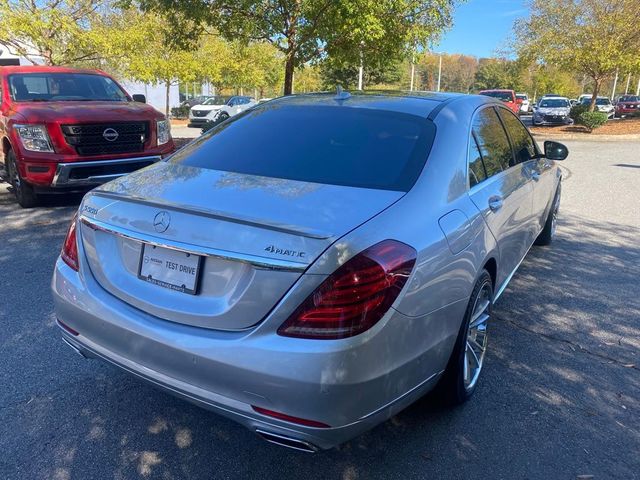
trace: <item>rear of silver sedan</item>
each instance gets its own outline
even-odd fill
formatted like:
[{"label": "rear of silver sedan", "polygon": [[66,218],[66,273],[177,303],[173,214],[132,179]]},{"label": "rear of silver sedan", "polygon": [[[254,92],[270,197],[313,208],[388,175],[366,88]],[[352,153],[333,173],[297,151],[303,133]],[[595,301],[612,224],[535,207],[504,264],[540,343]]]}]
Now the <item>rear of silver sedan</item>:
[{"label": "rear of silver sedan", "polygon": [[[254,166],[262,145],[257,141],[259,120],[274,121],[265,113],[246,112],[170,159],[101,187],[86,196],[69,231],[52,282],[57,317],[66,342],[85,356],[102,358],[177,395],[236,420],[274,443],[308,451],[336,446],[388,418],[432,388],[447,364],[468,300],[463,296],[421,315],[398,308],[407,290],[420,288],[425,279],[415,279],[415,266],[422,258],[406,228],[393,228],[399,203],[421,173],[434,135],[434,127],[425,119],[399,111],[381,113],[371,101],[340,116],[331,97],[306,119],[316,131],[326,115],[332,117],[332,137],[309,147],[308,157],[325,158],[327,164],[301,179],[290,164],[269,177]],[[224,142],[224,129],[258,142],[252,152],[238,155],[236,171],[225,170],[210,157],[212,144]],[[372,159],[394,154],[397,163],[382,176]],[[281,109],[269,104],[270,115],[301,115],[293,99]],[[338,167],[347,155],[365,159],[345,173]],[[357,124],[354,146],[334,133],[348,129]],[[373,219],[387,224],[387,228],[368,227]],[[271,158],[287,157],[283,151],[270,153]],[[438,234],[439,249],[446,245]]]}]

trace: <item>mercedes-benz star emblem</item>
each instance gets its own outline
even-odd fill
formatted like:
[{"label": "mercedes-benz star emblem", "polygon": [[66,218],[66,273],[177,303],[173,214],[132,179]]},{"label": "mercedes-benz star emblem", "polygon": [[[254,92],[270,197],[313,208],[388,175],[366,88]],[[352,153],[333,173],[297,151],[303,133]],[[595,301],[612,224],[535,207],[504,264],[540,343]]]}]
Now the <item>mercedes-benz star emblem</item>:
[{"label": "mercedes-benz star emblem", "polygon": [[168,228],[170,224],[171,218],[169,212],[165,211],[160,211],[155,216],[153,224],[156,232],[161,233],[165,232]]},{"label": "mercedes-benz star emblem", "polygon": [[108,128],[103,131],[103,138],[109,142],[113,142],[117,140],[119,136],[119,134],[115,129],[111,128]]}]

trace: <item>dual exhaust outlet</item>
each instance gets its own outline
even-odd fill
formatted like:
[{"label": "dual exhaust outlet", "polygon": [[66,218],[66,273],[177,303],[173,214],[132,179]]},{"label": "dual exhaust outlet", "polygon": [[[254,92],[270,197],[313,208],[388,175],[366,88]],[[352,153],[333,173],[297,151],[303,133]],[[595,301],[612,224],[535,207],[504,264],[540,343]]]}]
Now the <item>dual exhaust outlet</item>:
[{"label": "dual exhaust outlet", "polygon": [[[320,450],[316,446],[308,442],[272,432],[270,432],[260,429],[256,429],[256,432],[260,437],[269,442],[277,445],[295,450],[310,453],[314,453]],[[79,355],[84,358],[89,358],[86,354],[63,336],[62,337],[63,342]]]}]

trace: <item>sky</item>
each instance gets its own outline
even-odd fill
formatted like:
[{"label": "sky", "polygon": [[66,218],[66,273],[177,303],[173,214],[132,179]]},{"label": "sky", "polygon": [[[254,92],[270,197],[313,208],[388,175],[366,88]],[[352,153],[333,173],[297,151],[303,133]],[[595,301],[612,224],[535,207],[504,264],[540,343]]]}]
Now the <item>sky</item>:
[{"label": "sky", "polygon": [[513,23],[516,18],[526,16],[528,11],[525,0],[467,0],[456,5],[453,16],[453,27],[443,35],[439,45],[434,45],[433,50],[437,52],[466,54],[478,57],[486,57],[495,55],[497,50],[504,49],[511,33]]}]

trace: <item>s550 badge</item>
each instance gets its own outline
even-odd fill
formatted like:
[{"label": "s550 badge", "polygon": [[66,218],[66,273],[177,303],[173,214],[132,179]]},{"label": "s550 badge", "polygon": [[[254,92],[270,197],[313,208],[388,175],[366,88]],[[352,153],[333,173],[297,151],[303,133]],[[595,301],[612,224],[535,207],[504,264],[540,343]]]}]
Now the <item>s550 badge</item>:
[{"label": "s550 badge", "polygon": [[266,246],[265,251],[279,255],[288,256],[298,258],[305,258],[305,252],[303,252],[292,250],[279,248],[273,245],[271,245],[267,247]]}]

